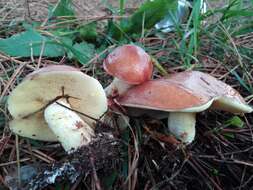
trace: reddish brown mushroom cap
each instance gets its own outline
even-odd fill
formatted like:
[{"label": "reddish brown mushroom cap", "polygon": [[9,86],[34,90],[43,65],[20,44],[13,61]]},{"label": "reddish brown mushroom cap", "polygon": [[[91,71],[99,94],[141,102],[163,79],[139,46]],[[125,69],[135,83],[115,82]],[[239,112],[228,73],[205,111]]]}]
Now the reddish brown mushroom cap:
[{"label": "reddish brown mushroom cap", "polygon": [[217,97],[223,97],[221,96],[233,98],[238,101],[246,104],[242,96],[235,89],[223,82],[208,74],[202,72],[196,71],[185,71],[187,72],[182,72],[172,75],[167,80],[172,81],[181,85],[195,93],[197,93],[202,94],[206,96]]},{"label": "reddish brown mushroom cap", "polygon": [[139,84],[150,79],[152,75],[153,67],[153,65],[150,56],[141,48],[137,46],[133,45],[124,45],[117,48],[108,55],[103,64],[104,68],[108,74],[109,74],[115,77],[128,83],[129,84]]},{"label": "reddish brown mushroom cap", "polygon": [[225,83],[208,74],[202,72],[196,71],[190,71],[186,72],[183,72],[172,75],[169,79],[169,80],[181,85],[185,88],[193,92],[191,93],[197,94],[201,94],[204,96],[213,98],[214,100],[212,107],[213,108],[234,113],[247,113],[252,112],[252,107],[249,106],[245,101],[238,91],[233,88]]},{"label": "reddish brown mushroom cap", "polygon": [[190,71],[188,72],[183,72],[172,75],[166,79],[159,79],[151,81],[146,82],[141,85],[132,88],[122,96],[118,99],[119,103],[125,106],[131,107],[135,107],[166,111],[195,112],[203,111],[212,105],[212,107],[218,109],[235,113],[245,113],[252,112],[252,108],[248,106],[242,97],[235,89],[211,76],[211,75],[196,71]]},{"label": "reddish brown mushroom cap", "polygon": [[213,100],[211,99],[213,98],[204,96],[198,94],[194,94],[189,90],[185,88],[166,79],[158,79],[156,80],[148,81],[142,84],[132,88],[126,92],[123,96],[119,97],[118,102],[122,105],[130,107],[135,107],[147,109],[166,111],[177,111],[190,109],[194,107],[199,107],[204,105]]}]

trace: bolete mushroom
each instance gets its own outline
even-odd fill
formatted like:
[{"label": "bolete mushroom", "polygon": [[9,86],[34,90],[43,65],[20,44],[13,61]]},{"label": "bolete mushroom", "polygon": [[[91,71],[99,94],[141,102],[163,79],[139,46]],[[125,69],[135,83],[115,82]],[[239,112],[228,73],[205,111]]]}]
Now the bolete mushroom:
[{"label": "bolete mushroom", "polygon": [[8,99],[8,109],[14,120],[10,122],[10,128],[13,132],[26,137],[40,140],[53,141],[59,140],[66,151],[69,151],[88,144],[94,134],[93,130],[94,120],[99,119],[107,109],[107,99],[105,93],[101,84],[95,79],[70,66],[56,65],[40,69],[30,74],[13,90]]},{"label": "bolete mushroom", "polygon": [[124,45],[117,48],[110,53],[104,61],[103,66],[106,72],[114,77],[112,82],[105,90],[108,97],[114,94],[118,94],[119,95],[123,93],[132,86],[140,84],[150,79],[152,75],[153,70],[153,66],[151,58],[143,49],[135,45]]},{"label": "bolete mushroom", "polygon": [[187,71],[171,75],[167,78],[151,80],[130,89],[116,100],[122,105],[134,109],[136,114],[136,109],[142,109],[146,114],[150,111],[155,112],[159,111],[168,114],[168,127],[170,132],[175,135],[175,137],[185,143],[190,143],[194,140],[195,132],[196,113],[201,112],[209,108],[227,111],[233,113],[249,113],[253,111],[253,108],[248,105],[237,91],[223,82],[211,76],[211,75],[196,71]]}]

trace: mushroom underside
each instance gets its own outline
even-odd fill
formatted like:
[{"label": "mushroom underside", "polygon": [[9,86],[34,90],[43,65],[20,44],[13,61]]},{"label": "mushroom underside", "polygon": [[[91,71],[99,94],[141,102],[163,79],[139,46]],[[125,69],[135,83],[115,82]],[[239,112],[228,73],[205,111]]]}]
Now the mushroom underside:
[{"label": "mushroom underside", "polygon": [[[95,79],[78,71],[73,71],[69,73],[65,71],[59,72],[54,72],[38,74],[25,80],[16,87],[10,96],[8,100],[8,108],[11,114],[15,119],[22,118],[39,110],[45,106],[56,98],[62,96],[63,94],[71,96],[69,99],[72,108],[95,118],[99,118],[107,109],[107,101],[102,85]],[[80,116],[91,126],[94,121],[84,116]]]},{"label": "mushroom underside", "polygon": [[13,120],[9,122],[9,126],[11,130],[12,131],[17,134],[21,136],[26,137],[37,140],[46,141],[58,141],[56,137],[53,132],[49,129],[47,124],[44,119],[43,113],[42,111],[24,118],[17,119],[13,119]]},{"label": "mushroom underside", "polygon": [[71,108],[77,112],[79,117],[90,126],[94,126],[95,122],[107,109],[107,99],[102,86],[97,80],[79,71],[74,70],[69,72],[66,68],[62,69],[62,66],[54,66],[54,68],[51,72],[44,68],[29,75],[13,90],[8,99],[8,109],[14,120],[10,122],[10,128],[13,132],[22,136],[38,140],[49,141],[59,141],[51,130],[49,129],[44,117],[44,110],[58,100],[62,98],[67,98]]}]

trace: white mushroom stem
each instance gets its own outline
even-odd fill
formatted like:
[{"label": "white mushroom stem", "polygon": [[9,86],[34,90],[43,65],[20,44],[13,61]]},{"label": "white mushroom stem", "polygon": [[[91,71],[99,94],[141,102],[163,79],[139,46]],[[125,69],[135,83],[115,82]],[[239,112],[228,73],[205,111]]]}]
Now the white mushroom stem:
[{"label": "white mushroom stem", "polygon": [[177,112],[171,112],[169,113],[168,122],[168,127],[170,132],[178,139],[187,144],[191,143],[194,140],[195,136],[195,131],[196,117],[196,113]]},{"label": "white mushroom stem", "polygon": [[[92,139],[94,135],[94,130],[86,123],[82,120],[78,114],[71,110],[66,108],[71,106],[63,99],[56,101],[59,103],[53,103],[46,108],[44,112],[44,116],[47,123],[49,127],[53,132],[62,145],[65,150],[69,153],[84,145],[88,145]],[[65,107],[61,106],[63,105],[67,107]]]},{"label": "white mushroom stem", "polygon": [[127,83],[122,80],[119,79],[115,77],[110,85],[105,88],[105,90],[107,97],[112,96],[114,94],[120,95],[127,91],[129,88],[133,86],[134,85],[131,85]]}]

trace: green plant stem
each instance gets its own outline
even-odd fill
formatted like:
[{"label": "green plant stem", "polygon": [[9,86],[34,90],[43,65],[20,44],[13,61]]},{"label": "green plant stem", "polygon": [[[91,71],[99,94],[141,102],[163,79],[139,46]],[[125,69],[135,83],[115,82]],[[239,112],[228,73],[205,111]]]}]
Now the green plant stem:
[{"label": "green plant stem", "polygon": [[170,75],[168,73],[162,66],[155,58],[151,56],[152,61],[154,65],[163,76],[167,77]]}]

